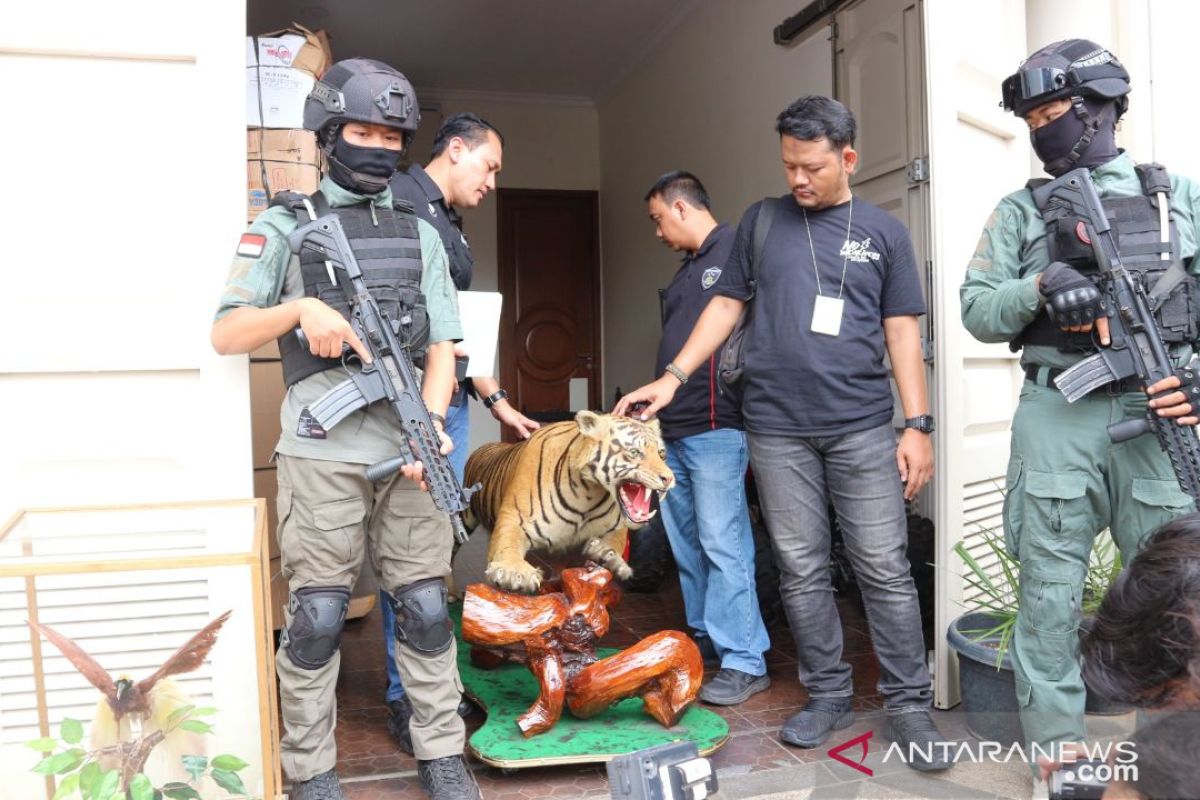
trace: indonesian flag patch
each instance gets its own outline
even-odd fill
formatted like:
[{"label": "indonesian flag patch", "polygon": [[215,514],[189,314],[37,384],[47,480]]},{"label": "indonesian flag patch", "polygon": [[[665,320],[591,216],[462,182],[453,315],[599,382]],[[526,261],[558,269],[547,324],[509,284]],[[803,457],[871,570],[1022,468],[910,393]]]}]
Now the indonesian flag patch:
[{"label": "indonesian flag patch", "polygon": [[236,250],[236,254],[241,257],[258,259],[264,251],[267,239],[264,235],[250,233],[246,233],[241,236],[239,244]]}]

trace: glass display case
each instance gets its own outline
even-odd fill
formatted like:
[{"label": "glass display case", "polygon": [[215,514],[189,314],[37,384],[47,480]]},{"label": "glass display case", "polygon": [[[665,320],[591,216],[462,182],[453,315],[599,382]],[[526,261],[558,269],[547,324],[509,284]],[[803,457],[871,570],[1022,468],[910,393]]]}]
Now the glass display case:
[{"label": "glass display case", "polygon": [[[56,645],[36,633],[27,621],[39,623],[74,641],[116,680],[126,676],[135,684],[152,674],[202,628],[227,611],[231,613],[199,667],[171,677],[173,695],[158,698],[160,715],[187,703],[200,711],[190,737],[169,738],[157,746],[143,769],[155,787],[192,778],[181,766],[181,756],[234,756],[220,762],[235,769],[249,797],[277,800],[281,792],[278,750],[279,735],[269,591],[267,514],[263,500],[174,504],[25,510],[17,513],[0,530],[0,798],[51,800],[65,776],[46,776],[30,771],[44,755],[26,743],[60,736],[64,718],[82,722],[81,750],[98,747],[92,737],[105,723],[94,725],[102,695]],[[210,773],[191,781],[203,798],[229,797]]]}]

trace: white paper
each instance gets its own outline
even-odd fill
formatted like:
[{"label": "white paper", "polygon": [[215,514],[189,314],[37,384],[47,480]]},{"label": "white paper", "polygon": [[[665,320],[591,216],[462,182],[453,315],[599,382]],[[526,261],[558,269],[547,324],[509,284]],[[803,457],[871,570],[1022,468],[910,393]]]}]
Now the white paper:
[{"label": "white paper", "polygon": [[811,326],[813,332],[834,337],[838,336],[842,319],[844,299],[818,295],[815,300]]},{"label": "white paper", "polygon": [[492,377],[495,371],[502,297],[499,292],[459,291],[458,295],[459,315],[463,331],[463,339],[460,346],[468,353],[467,377]]}]

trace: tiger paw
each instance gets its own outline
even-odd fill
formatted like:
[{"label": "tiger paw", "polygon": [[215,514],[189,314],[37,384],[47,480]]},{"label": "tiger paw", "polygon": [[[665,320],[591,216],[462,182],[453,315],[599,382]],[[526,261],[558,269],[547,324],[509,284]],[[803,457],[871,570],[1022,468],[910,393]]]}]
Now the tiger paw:
[{"label": "tiger paw", "polygon": [[499,588],[514,592],[531,594],[536,592],[542,583],[542,575],[541,570],[523,561],[512,563],[490,563],[485,572],[485,576],[489,583]]},{"label": "tiger paw", "polygon": [[616,578],[622,581],[629,580],[633,575],[633,570],[627,563],[620,559],[618,559],[618,563],[610,567],[610,571],[614,574]]}]

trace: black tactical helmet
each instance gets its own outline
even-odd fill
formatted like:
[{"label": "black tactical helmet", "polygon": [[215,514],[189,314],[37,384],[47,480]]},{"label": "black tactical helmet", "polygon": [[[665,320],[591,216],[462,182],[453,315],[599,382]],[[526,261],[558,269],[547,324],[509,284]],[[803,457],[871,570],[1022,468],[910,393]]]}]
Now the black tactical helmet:
[{"label": "black tactical helmet", "polygon": [[305,103],[303,121],[304,128],[319,133],[323,144],[332,138],[328,133],[347,122],[359,122],[383,125],[404,131],[407,139],[417,130],[420,116],[416,95],[412,85],[400,72],[377,60],[357,58],[335,62],[315,84]]},{"label": "black tactical helmet", "polygon": [[1018,116],[1023,116],[1035,107],[1056,99],[1075,96],[1091,97],[1117,101],[1117,118],[1124,114],[1128,104],[1127,95],[1130,91],[1129,74],[1111,52],[1091,41],[1083,39],[1069,39],[1056,42],[1039,49],[1027,58],[1016,72],[1002,82],[1002,104],[1005,110],[1011,110]]}]

